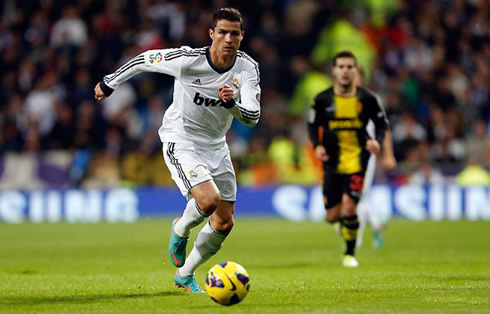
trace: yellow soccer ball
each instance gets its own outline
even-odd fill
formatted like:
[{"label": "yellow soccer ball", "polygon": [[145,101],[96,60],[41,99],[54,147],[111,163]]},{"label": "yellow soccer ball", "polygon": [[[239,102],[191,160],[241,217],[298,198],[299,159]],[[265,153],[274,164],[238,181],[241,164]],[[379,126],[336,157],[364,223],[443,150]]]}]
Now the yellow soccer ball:
[{"label": "yellow soccer ball", "polygon": [[222,305],[227,305],[227,306],[236,304],[242,301],[248,294],[250,287],[250,278],[248,273],[244,267],[234,262],[226,262],[214,265],[208,272],[206,277],[205,288],[208,296],[216,302]]}]

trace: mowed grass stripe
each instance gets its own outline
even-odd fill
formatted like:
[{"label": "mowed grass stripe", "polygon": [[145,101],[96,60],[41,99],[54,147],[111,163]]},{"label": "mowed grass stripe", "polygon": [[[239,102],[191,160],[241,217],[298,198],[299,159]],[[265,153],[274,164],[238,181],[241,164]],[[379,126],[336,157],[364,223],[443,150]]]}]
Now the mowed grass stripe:
[{"label": "mowed grass stripe", "polygon": [[228,308],[218,306],[205,295],[187,295],[173,287],[172,277],[175,270],[166,256],[170,220],[149,220],[131,224],[44,224],[0,225],[0,312],[141,312],[200,313],[212,311],[218,313],[343,313],[347,312],[378,313],[412,313],[416,311],[426,313],[484,313],[490,311],[490,222],[414,222],[395,220],[388,225],[385,246],[377,251],[370,246],[371,236],[366,234],[364,245],[357,255],[361,265],[358,269],[344,269],[341,265],[343,242],[328,224],[307,222],[295,223],[277,219],[245,219],[237,217],[235,228],[219,253],[199,269],[196,276],[203,286],[206,271],[215,263],[227,260],[235,261],[246,267],[251,276],[251,292],[241,304]]}]

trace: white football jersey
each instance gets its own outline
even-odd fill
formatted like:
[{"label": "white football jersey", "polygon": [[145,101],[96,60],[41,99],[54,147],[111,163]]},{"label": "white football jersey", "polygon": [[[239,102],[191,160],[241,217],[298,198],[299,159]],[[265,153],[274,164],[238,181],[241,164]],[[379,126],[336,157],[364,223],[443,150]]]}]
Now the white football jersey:
[{"label": "white football jersey", "polygon": [[[225,145],[225,135],[229,128],[234,116],[243,123],[252,126],[258,122],[260,115],[260,77],[258,65],[254,60],[242,51],[238,51],[234,64],[229,69],[222,71],[216,68],[212,62],[209,52],[209,47],[194,49],[186,46],[176,49],[149,50],[137,56],[125,64],[113,73],[103,78],[103,83],[111,89],[116,89],[119,85],[138,73],[143,72],[158,72],[175,77],[174,87],[173,102],[165,113],[159,133],[162,142],[190,142],[198,146],[206,148],[217,148]],[[218,96],[218,87],[226,83],[232,87],[235,93],[235,106],[227,110]]]}]

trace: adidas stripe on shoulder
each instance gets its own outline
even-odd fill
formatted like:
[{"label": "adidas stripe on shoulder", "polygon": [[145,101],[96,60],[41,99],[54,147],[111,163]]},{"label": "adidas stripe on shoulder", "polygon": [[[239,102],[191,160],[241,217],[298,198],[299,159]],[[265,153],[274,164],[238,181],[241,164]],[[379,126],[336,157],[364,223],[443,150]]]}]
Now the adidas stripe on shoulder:
[{"label": "adidas stripe on shoulder", "polygon": [[178,58],[183,57],[197,57],[201,55],[205,55],[206,54],[206,50],[205,48],[201,48],[193,49],[186,46],[179,48],[165,54],[164,57],[165,60],[168,61]]},{"label": "adidas stripe on shoulder", "polygon": [[144,54],[141,54],[132,59],[112,74],[108,75],[103,78],[104,82],[104,83],[108,84],[109,83],[133,67],[140,64],[144,64],[145,63],[144,58]]},{"label": "adidas stripe on shoulder", "polygon": [[247,61],[253,66],[257,76],[257,84],[261,83],[260,82],[260,73],[258,63],[254,59],[244,52],[239,50],[237,53],[237,57],[239,57]]}]

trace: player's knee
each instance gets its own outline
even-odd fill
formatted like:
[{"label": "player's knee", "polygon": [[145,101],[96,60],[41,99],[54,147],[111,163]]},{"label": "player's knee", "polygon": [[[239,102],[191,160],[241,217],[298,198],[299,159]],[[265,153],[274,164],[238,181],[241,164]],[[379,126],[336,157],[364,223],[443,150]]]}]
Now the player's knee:
[{"label": "player's knee", "polygon": [[232,219],[222,225],[222,229],[221,232],[227,234],[233,229],[234,225],[234,220]]},{"label": "player's knee", "polygon": [[339,221],[339,216],[333,215],[327,215],[326,220],[328,223],[333,224]]},{"label": "player's knee", "polygon": [[342,215],[345,216],[351,216],[356,214],[357,210],[357,204],[353,199],[349,198],[344,198],[342,202]]},{"label": "player's knee", "polygon": [[326,217],[326,221],[331,224],[338,222],[340,218],[340,203],[336,204],[336,205],[326,208],[326,213],[327,213]]},{"label": "player's knee", "polygon": [[231,218],[226,221],[222,221],[215,223],[215,230],[223,234],[229,234],[233,228],[234,224],[234,221],[232,216]]},{"label": "player's knee", "polygon": [[357,206],[344,206],[342,212],[343,212],[343,216],[352,216],[357,214],[356,207]]},{"label": "player's knee", "polygon": [[346,211],[345,216],[347,217],[357,215],[357,211],[355,209],[351,209],[351,210]]},{"label": "player's knee", "polygon": [[213,194],[207,195],[201,198],[198,202],[201,209],[205,214],[210,215],[214,212],[219,205],[221,201],[221,199],[220,195],[216,193],[217,194]]}]

